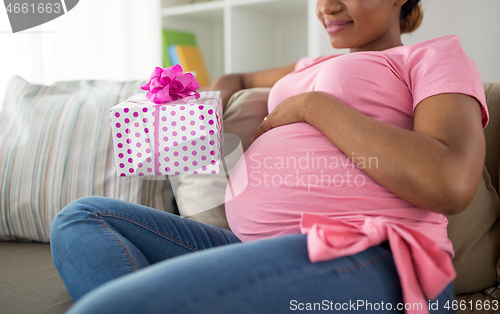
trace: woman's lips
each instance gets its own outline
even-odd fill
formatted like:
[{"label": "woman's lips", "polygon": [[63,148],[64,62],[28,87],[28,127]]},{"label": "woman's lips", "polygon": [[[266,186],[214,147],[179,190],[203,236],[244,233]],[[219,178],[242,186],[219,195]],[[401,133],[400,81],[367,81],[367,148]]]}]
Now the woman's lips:
[{"label": "woman's lips", "polygon": [[326,29],[329,34],[333,34],[341,31],[353,23],[353,21],[343,20],[325,20],[325,23]]}]

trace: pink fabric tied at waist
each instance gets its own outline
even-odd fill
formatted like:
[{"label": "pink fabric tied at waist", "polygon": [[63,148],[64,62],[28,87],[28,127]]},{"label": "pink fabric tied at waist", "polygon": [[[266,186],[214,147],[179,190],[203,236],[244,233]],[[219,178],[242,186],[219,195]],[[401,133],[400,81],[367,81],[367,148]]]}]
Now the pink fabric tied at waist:
[{"label": "pink fabric tied at waist", "polygon": [[365,217],[362,222],[358,219],[350,221],[344,217],[338,217],[330,218],[313,214],[303,213],[301,219],[301,233],[307,235],[308,252],[310,261],[314,263],[356,254],[389,239],[391,249],[402,287],[404,303],[421,303],[423,311],[419,311],[415,309],[407,310],[406,313],[429,313],[426,298],[431,300],[437,297],[450,283],[456,276],[450,255],[439,248],[437,244],[423,233],[402,223],[383,217]]}]

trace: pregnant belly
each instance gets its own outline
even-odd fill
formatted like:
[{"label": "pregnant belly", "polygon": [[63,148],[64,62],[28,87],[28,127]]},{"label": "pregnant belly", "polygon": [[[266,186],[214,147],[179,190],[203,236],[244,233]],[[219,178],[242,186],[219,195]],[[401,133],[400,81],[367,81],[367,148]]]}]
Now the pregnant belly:
[{"label": "pregnant belly", "polygon": [[[231,186],[242,192],[233,198],[228,186],[226,190],[226,215],[232,231],[243,241],[255,240],[273,236],[298,233],[301,213],[308,212],[329,216],[346,214],[367,214],[371,211],[384,212],[391,216],[397,216],[398,209],[415,207],[378,184],[365,173],[363,169],[378,167],[378,160],[376,156],[359,161],[357,166],[325,136],[314,127],[306,123],[296,123],[272,129],[260,136],[248,149],[243,157],[239,160],[230,176]],[[425,215],[422,210],[415,208],[417,215]]]}]

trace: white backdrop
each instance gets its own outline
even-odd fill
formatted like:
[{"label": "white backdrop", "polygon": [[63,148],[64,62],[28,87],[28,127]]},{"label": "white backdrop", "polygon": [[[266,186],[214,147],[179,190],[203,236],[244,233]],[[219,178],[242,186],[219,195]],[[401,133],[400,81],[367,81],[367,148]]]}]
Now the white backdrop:
[{"label": "white backdrop", "polygon": [[4,92],[9,79],[13,75],[18,75],[33,83],[49,84],[61,80],[94,79],[124,80],[135,79],[148,79],[155,66],[162,66],[161,50],[161,25],[160,0],[81,0],[76,7],[62,16],[45,24],[13,35],[5,8],[1,3],[0,13],[0,103],[3,102]]},{"label": "white backdrop", "polygon": [[[424,13],[424,19],[420,27],[414,33],[402,35],[403,44],[409,45],[418,43],[422,41],[447,35],[458,35],[461,40],[461,44],[464,50],[475,62],[484,81],[500,81],[500,0],[422,0],[422,6]],[[335,50],[329,44],[326,32],[321,29],[321,35],[326,39],[321,41],[320,54],[345,53],[349,50]]]}]

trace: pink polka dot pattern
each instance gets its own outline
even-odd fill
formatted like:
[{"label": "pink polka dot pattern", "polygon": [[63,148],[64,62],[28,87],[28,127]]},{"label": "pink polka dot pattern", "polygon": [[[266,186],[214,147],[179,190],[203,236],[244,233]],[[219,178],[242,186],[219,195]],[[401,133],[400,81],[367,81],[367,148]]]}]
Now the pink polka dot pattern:
[{"label": "pink polka dot pattern", "polygon": [[[183,99],[155,107],[155,104],[145,99],[145,94],[138,94],[111,109],[110,114],[117,168],[119,176],[154,176],[156,168],[161,175],[184,174],[214,174],[219,172],[221,166],[222,138],[223,131],[220,92],[200,92],[201,98],[197,100],[189,100]],[[158,155],[155,157],[155,136],[159,145],[156,150]],[[155,168],[155,159],[159,163]]]}]

